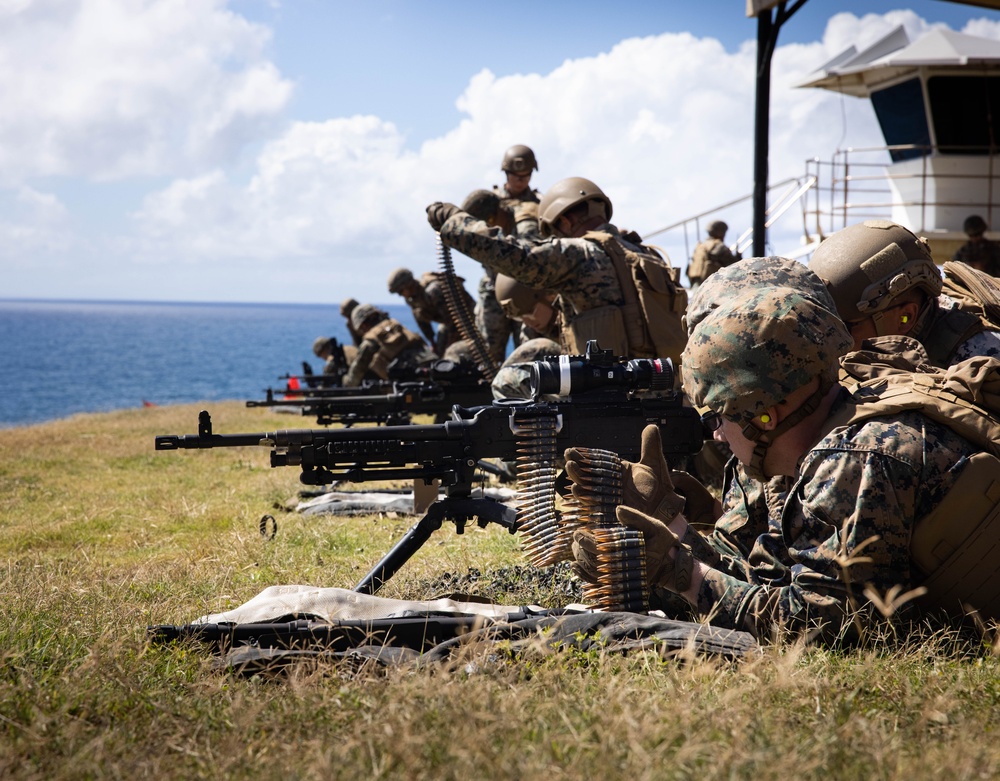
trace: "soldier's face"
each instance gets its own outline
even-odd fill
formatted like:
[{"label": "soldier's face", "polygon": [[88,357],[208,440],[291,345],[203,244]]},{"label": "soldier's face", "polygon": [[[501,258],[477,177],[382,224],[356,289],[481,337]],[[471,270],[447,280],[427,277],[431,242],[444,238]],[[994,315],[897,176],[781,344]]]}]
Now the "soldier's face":
[{"label": "soldier's face", "polygon": [[716,441],[725,442],[739,461],[745,465],[750,464],[756,444],[743,435],[741,425],[722,416],[720,427],[713,432],[713,437]]},{"label": "soldier's face", "polygon": [[525,173],[507,172],[506,176],[507,180],[507,190],[512,195],[519,195],[527,189],[530,183],[531,171]]},{"label": "soldier's face", "polygon": [[522,322],[537,331],[542,332],[546,331],[551,324],[554,316],[554,310],[548,305],[542,302],[536,302],[532,312],[522,316]]}]

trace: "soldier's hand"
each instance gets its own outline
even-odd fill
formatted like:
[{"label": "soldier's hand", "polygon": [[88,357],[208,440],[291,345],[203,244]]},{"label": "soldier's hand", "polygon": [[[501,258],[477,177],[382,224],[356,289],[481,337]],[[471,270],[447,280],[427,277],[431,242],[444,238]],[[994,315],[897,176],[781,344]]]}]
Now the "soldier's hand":
[{"label": "soldier's hand", "polygon": [[661,586],[677,593],[685,592],[691,585],[694,561],[689,548],[680,544],[679,538],[661,520],[622,504],[616,511],[616,516],[619,522],[643,533],[647,580],[650,586]]},{"label": "soldier's hand", "polygon": [[699,480],[687,472],[678,470],[670,470],[671,479],[677,493],[683,497],[685,501],[683,512],[686,520],[697,528],[711,528],[721,513],[721,504]]},{"label": "soldier's hand", "polygon": [[572,565],[573,572],[581,579],[592,584],[598,584],[599,580],[597,564],[597,555],[598,545],[592,533],[585,530],[576,530],[573,535],[571,548],[574,561]]},{"label": "soldier's hand", "polygon": [[461,210],[455,204],[440,202],[434,202],[426,208],[428,222],[435,231],[439,231],[444,222],[454,214]]},{"label": "soldier's hand", "polygon": [[[621,461],[622,504],[641,511],[668,523],[684,508],[685,500],[674,489],[670,475],[670,470],[663,455],[659,428],[651,423],[642,432],[640,460],[634,463],[625,460]],[[586,450],[581,451],[576,448],[568,448],[564,454],[566,463],[565,468],[567,475],[574,484],[573,494],[586,494],[588,482],[587,470],[591,468]]]}]

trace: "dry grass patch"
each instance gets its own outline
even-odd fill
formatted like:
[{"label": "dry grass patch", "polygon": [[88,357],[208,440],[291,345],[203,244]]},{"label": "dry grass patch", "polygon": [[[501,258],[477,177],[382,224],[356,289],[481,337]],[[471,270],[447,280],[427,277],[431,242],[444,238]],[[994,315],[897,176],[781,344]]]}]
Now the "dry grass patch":
[{"label": "dry grass patch", "polygon": [[[547,779],[800,778],[874,779],[993,778],[1000,776],[1000,751],[997,740],[1000,669],[991,649],[932,634],[892,647],[840,653],[791,645],[768,648],[759,659],[736,663],[644,653],[622,656],[596,650],[549,653],[541,647],[514,658],[502,649],[469,647],[450,665],[417,670],[341,664],[305,664],[276,679],[240,678],[212,671],[207,655],[192,646],[148,647],[144,636],[147,623],[179,623],[240,604],[271,584],[294,583],[351,587],[406,530],[413,519],[302,517],[277,510],[298,488],[295,469],[269,470],[266,451],[251,449],[155,453],[153,435],[195,431],[197,405],[75,417],[41,426],[0,431],[0,588],[0,777],[18,779],[166,778],[401,779],[535,778]],[[446,527],[386,586],[385,595],[419,599],[455,583],[501,602],[559,600],[558,574],[528,585],[509,575],[525,565],[515,539],[493,526],[458,536]],[[223,433],[297,427],[302,421],[233,403],[211,405],[216,429]],[[276,515],[279,534],[267,542],[256,531],[264,512]]]}]

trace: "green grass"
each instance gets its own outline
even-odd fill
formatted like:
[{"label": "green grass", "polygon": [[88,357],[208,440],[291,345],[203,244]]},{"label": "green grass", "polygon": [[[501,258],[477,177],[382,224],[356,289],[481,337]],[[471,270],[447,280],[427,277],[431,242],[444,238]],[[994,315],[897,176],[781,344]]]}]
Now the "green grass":
[{"label": "green grass", "polygon": [[[790,644],[766,649],[760,658],[734,663],[692,658],[668,659],[651,652],[621,656],[598,650],[485,655],[473,647],[453,664],[420,670],[343,665],[303,665],[278,678],[242,678],[213,670],[208,656],[192,646],[148,646],[146,625],[183,622],[241,604],[269,585],[296,583],[350,588],[412,524],[413,518],[305,518],[279,509],[298,489],[296,469],[267,469],[267,451],[250,449],[155,453],[153,435],[195,431],[197,406],[79,416],[44,425],[0,432],[0,779],[330,779],[626,778],[630,779],[986,779],[1000,777],[1000,663],[987,645],[971,650],[938,633],[887,648],[839,652]],[[385,586],[384,596],[425,599],[449,572],[471,589],[501,603],[558,599],[537,584],[517,588],[490,575],[525,563],[514,538],[496,526],[456,535],[446,526]],[[287,428],[287,418],[229,403],[212,406],[217,432]],[[256,530],[264,512],[278,519],[278,536],[266,541]]]}]

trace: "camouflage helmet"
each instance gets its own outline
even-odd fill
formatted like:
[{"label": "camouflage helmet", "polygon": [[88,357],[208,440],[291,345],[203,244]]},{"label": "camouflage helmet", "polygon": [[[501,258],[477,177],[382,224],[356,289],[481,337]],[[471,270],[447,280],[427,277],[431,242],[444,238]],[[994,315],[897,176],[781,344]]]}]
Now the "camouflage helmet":
[{"label": "camouflage helmet", "polygon": [[352,297],[343,300],[340,306],[340,315],[347,318],[360,303]]},{"label": "camouflage helmet", "polygon": [[567,211],[582,203],[588,203],[588,217],[603,213],[604,220],[610,220],[613,210],[611,201],[595,183],[582,177],[570,177],[556,182],[541,198],[538,209],[540,230],[543,235],[552,235],[556,233],[554,225],[558,218]]},{"label": "camouflage helmet", "polygon": [[388,292],[395,294],[400,293],[404,287],[414,281],[413,273],[408,269],[402,267],[394,270],[388,277]]},{"label": "camouflage helmet", "polygon": [[848,323],[864,320],[893,305],[894,300],[907,291],[917,287],[936,299],[943,286],[941,275],[932,257],[927,242],[899,224],[884,220],[869,220],[840,230],[825,239],[814,252],[808,265],[826,284],[836,304],[837,312]]},{"label": "camouflage helmet", "polygon": [[373,305],[369,304],[362,304],[355,308],[351,315],[351,324],[356,331],[362,332],[388,317],[386,313]]},{"label": "camouflage helmet", "polygon": [[518,144],[507,149],[503,157],[501,168],[504,172],[522,174],[529,173],[533,170],[538,170],[537,162],[533,151],[526,145]]},{"label": "camouflage helmet", "polygon": [[318,357],[323,357],[323,353],[324,353],[331,349],[334,339],[331,337],[326,337],[322,336],[315,339],[312,348],[314,354]]},{"label": "camouflage helmet", "polygon": [[708,225],[707,232],[709,236],[721,238],[725,235],[728,230],[728,225],[723,221],[719,220],[715,220]]},{"label": "camouflage helmet", "polygon": [[817,378],[821,379],[821,388],[828,388],[836,379],[840,357],[852,349],[853,341],[842,320],[833,312],[796,289],[767,285],[755,290],[743,292],[725,300],[693,328],[682,356],[684,390],[696,405],[705,406],[746,428],[753,419]]},{"label": "camouflage helmet", "polygon": [[987,225],[984,219],[979,215],[971,215],[965,219],[963,226],[963,230],[967,235],[972,236],[982,235],[987,229]]},{"label": "camouflage helmet", "polygon": [[796,290],[828,310],[835,312],[836,306],[824,282],[802,262],[777,256],[743,259],[721,269],[710,276],[691,294],[684,319],[685,325],[689,334],[710,312],[732,297],[768,286],[787,287]]},{"label": "camouflage helmet", "polygon": [[532,313],[537,303],[546,301],[546,292],[531,287],[507,275],[498,273],[495,282],[495,296],[502,309],[507,316],[514,319],[519,319],[524,315]]}]

